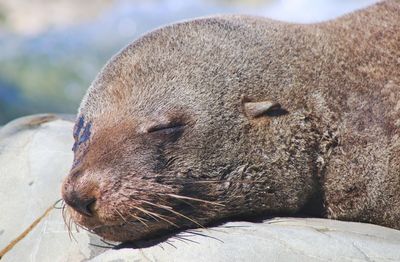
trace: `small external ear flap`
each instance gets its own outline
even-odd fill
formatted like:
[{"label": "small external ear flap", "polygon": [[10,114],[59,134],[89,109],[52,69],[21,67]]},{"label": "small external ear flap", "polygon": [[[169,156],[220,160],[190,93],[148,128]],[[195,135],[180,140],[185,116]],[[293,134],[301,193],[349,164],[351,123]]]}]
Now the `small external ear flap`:
[{"label": "small external ear flap", "polygon": [[245,97],[242,97],[242,102],[245,114],[249,117],[252,118],[257,118],[263,116],[278,116],[287,114],[288,112],[287,110],[283,109],[279,103],[273,101],[269,101],[251,102],[249,98]]}]

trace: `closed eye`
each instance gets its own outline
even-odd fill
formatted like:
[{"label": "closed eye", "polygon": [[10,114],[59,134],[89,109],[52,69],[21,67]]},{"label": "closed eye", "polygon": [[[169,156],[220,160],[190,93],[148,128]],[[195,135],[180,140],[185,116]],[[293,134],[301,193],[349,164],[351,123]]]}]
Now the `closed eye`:
[{"label": "closed eye", "polygon": [[170,122],[172,123],[158,124],[157,124],[151,127],[146,131],[149,133],[163,133],[168,134],[182,131],[185,126],[185,124],[178,122]]}]

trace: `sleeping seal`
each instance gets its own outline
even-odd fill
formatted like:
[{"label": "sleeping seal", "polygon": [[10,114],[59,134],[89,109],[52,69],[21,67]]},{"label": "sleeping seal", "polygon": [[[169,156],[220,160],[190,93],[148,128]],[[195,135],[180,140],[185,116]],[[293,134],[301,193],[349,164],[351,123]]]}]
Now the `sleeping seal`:
[{"label": "sleeping seal", "polygon": [[74,131],[74,164],[62,187],[62,194],[74,222],[109,240],[128,241],[151,237],[176,229],[203,226],[222,219],[262,215],[292,215],[300,213],[343,220],[368,222],[400,229],[400,3],[393,0],[383,2],[332,21],[309,25],[290,24],[262,18],[243,16],[216,16],[170,25],[147,34],[129,45],[111,59],[93,82],[81,104]]}]

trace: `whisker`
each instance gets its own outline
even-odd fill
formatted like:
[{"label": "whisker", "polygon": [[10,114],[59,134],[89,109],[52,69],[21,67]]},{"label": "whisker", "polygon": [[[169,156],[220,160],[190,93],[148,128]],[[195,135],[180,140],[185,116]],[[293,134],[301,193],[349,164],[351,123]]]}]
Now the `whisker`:
[{"label": "whisker", "polygon": [[187,241],[198,244],[200,243],[198,242],[187,238],[177,235],[173,237],[175,238],[175,239],[183,241],[185,244],[186,242],[184,241]]},{"label": "whisker", "polygon": [[159,214],[143,209],[135,206],[131,206],[131,207],[139,210],[148,215],[157,221],[158,221],[157,218],[164,221],[173,226],[177,228],[179,228],[179,226],[167,219],[163,216]]},{"label": "whisker", "polygon": [[159,194],[161,195],[165,195],[176,198],[181,199],[185,199],[194,201],[201,202],[209,204],[221,206],[225,206],[226,205],[216,202],[215,202],[204,200],[197,198],[196,198],[185,196],[173,194]]},{"label": "whisker", "polygon": [[100,241],[104,243],[113,247],[117,247],[117,245],[107,241],[103,239],[100,239]]},{"label": "whisker", "polygon": [[[138,210],[148,215],[154,219],[154,220],[158,221],[157,218],[164,221],[165,222],[177,228],[179,228],[180,227],[176,224],[167,219],[166,216],[149,211],[143,208],[138,207],[133,205],[129,205],[130,207]],[[130,199],[132,198],[128,196],[123,194],[126,197]]]},{"label": "whisker", "polygon": [[62,216],[65,226],[66,224],[66,216],[65,218],[66,214],[66,211],[65,206],[66,208],[65,203],[62,207],[61,213],[62,211]]},{"label": "whisker", "polygon": [[[131,224],[131,222],[126,219],[120,212],[118,209],[114,209],[116,213],[120,216],[123,221],[128,224]],[[137,220],[141,223],[146,227],[148,227],[148,226],[143,220],[143,218],[139,218],[139,217],[132,214],[129,214],[129,215]]]},{"label": "whisker", "polygon": [[141,223],[146,227],[148,228],[149,227],[144,221],[144,219],[138,216],[131,214],[129,214],[129,215],[137,220]]},{"label": "whisker", "polygon": [[[197,208],[195,205],[183,199],[177,198],[177,200],[182,202],[186,204],[187,205],[188,205],[193,208]],[[162,201],[163,203],[167,203],[168,202]]]},{"label": "whisker", "polygon": [[75,223],[79,228],[90,233],[96,234],[94,232],[94,231],[87,228],[79,224]]},{"label": "whisker", "polygon": [[77,241],[74,236],[73,233],[73,231],[71,229],[73,221],[71,216],[69,215],[68,223],[67,224],[69,236],[70,240],[73,240],[77,242]]},{"label": "whisker", "polygon": [[100,248],[109,249],[113,249],[111,248],[115,247],[115,245],[113,246],[109,246],[101,245],[97,244],[89,243],[89,245]]},{"label": "whisker", "polygon": [[154,214],[154,213],[138,207],[134,206],[129,206],[140,211],[144,213],[152,218],[158,222],[159,221],[156,216],[158,214]]},{"label": "whisker", "polygon": [[196,235],[209,238],[216,240],[222,243],[224,243],[223,241],[215,237],[211,236],[198,232],[196,232],[192,230],[187,230],[186,232],[190,234]]},{"label": "whisker", "polygon": [[176,215],[184,218],[194,223],[203,228],[205,227],[193,219],[182,214],[174,210],[173,209],[172,207],[163,205],[156,204],[146,201],[143,200],[141,201],[150,205],[155,206],[168,211],[175,214]]},{"label": "whisker", "polygon": [[[64,202],[62,198],[58,200],[53,204],[53,208],[56,209],[62,209],[64,205]],[[61,203],[61,207],[56,206],[60,203]]]},{"label": "whisker", "polygon": [[69,225],[69,220],[67,221],[66,215],[63,211],[63,215],[64,225],[66,227],[68,234],[68,235],[71,241],[71,231]]},{"label": "whisker", "polygon": [[[77,242],[77,240],[75,238],[71,229],[71,224],[72,218],[70,214],[68,214],[66,207],[66,206],[65,202],[63,202],[61,211],[62,213],[63,220],[68,232],[69,239]],[[67,217],[68,215],[68,219]]]},{"label": "whisker", "polygon": [[120,212],[118,209],[114,209],[114,210],[121,218],[124,222],[128,223],[128,222],[125,218]]},{"label": "whisker", "polygon": [[75,230],[78,234],[79,232],[78,224],[74,222]]}]

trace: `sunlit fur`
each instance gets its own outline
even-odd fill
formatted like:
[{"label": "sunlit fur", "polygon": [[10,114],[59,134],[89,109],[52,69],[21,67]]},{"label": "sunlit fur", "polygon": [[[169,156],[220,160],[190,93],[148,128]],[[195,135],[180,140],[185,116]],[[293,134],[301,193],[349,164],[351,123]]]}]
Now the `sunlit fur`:
[{"label": "sunlit fur", "polygon": [[[223,218],[261,214],[293,214],[309,209],[310,203],[321,203],[322,211],[319,215],[336,219],[369,222],[400,229],[400,21],[400,1],[387,1],[332,21],[313,25],[301,25],[278,22],[263,18],[240,16],[223,16],[206,18],[170,25],[147,34],[125,48],[110,60],[93,83],[82,102],[79,113],[91,127],[91,136],[75,152],[76,164],[63,185],[64,196],[73,189],[84,197],[96,197],[92,218],[67,209],[75,222],[109,240],[124,241],[146,238],[177,228],[198,227]],[[289,113],[249,118],[243,111],[243,95],[254,101],[275,101]],[[180,133],[148,132],[156,124],[177,121],[184,125]]]}]

